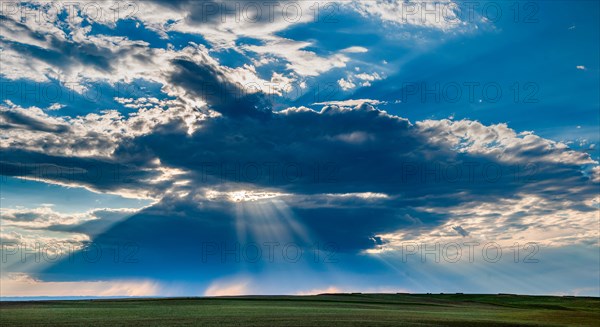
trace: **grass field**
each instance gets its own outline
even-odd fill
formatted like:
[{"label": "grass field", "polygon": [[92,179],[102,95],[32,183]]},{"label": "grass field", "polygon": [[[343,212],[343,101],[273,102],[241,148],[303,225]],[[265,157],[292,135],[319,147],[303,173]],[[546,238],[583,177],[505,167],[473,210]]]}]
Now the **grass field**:
[{"label": "grass field", "polygon": [[543,326],[600,326],[600,298],[498,295],[424,294],[329,294],[313,296],[264,296],[200,298],[145,299],[93,300],[17,302],[0,302],[0,326],[165,326],[179,325],[224,326],[432,326],[438,325],[451,326],[515,326],[520,325]]}]

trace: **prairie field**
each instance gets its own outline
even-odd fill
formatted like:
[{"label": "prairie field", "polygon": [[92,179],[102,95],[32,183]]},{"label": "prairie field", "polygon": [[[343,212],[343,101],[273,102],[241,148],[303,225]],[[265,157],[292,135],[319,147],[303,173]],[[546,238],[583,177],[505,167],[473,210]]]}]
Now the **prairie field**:
[{"label": "prairie field", "polygon": [[187,326],[193,325],[210,326],[514,326],[597,326],[600,319],[600,299],[591,297],[566,297],[544,296],[449,294],[325,294],[312,296],[251,296],[229,297],[116,299],[37,301],[4,301],[0,303],[0,325],[5,326]]}]

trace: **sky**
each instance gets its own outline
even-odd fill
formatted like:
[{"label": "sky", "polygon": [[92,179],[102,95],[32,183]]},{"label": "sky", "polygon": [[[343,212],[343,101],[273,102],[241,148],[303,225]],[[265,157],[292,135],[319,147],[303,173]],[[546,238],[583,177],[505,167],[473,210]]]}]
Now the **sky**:
[{"label": "sky", "polygon": [[254,294],[315,294],[329,292],[503,293],[600,296],[600,48],[600,4],[596,1],[395,1],[391,0],[299,1],[155,1],[103,2],[2,2],[0,10],[0,187],[1,296],[6,299],[15,297],[130,296],[200,296]]}]

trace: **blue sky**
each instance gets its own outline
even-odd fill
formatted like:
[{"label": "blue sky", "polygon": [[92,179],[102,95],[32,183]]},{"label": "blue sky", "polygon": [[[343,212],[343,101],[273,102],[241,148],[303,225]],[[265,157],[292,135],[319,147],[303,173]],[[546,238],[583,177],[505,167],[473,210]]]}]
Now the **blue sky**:
[{"label": "blue sky", "polygon": [[600,295],[599,221],[600,192],[599,5],[596,1],[467,2],[453,1],[217,1],[138,1],[111,3],[24,2],[3,4],[0,38],[0,127],[2,131],[1,188],[2,296],[167,296],[254,294],[310,294],[324,292],[453,292]]}]

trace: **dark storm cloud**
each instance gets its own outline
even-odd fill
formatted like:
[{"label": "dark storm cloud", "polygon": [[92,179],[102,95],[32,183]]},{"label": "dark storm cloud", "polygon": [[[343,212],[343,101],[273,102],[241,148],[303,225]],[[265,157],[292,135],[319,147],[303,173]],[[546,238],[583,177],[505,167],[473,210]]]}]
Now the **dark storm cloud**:
[{"label": "dark storm cloud", "polygon": [[[151,184],[152,177],[158,177],[156,159],[160,159],[160,165],[181,170],[186,173],[178,178],[191,182],[176,189],[194,193],[204,188],[223,190],[264,189],[298,195],[290,205],[304,208],[330,206],[347,207],[366,206],[391,210],[409,207],[445,208],[473,201],[492,202],[499,198],[509,198],[524,194],[570,201],[569,206],[579,211],[594,210],[579,201],[596,193],[598,186],[583,175],[578,165],[537,159],[544,156],[561,154],[535,146],[526,148],[519,155],[529,158],[526,165],[521,162],[500,161],[495,156],[457,151],[441,144],[431,142],[421,129],[404,119],[389,115],[368,105],[353,109],[328,106],[320,112],[303,109],[293,109],[280,113],[252,111],[252,105],[245,108],[247,114],[210,118],[199,122],[199,127],[191,136],[182,120],[174,120],[156,128],[152,133],[123,141],[116,149],[111,160],[90,158],[61,157],[23,151],[3,151],[3,174],[14,176],[42,176],[46,180],[79,183],[101,191],[117,190],[121,188],[144,190],[157,195],[175,180]],[[333,205],[324,194],[366,193],[381,193],[388,196],[375,202],[369,202],[360,197],[338,199]],[[394,229],[390,227],[367,231],[376,233]],[[111,174],[117,171],[120,178],[113,178]],[[300,200],[303,194],[309,197],[308,201]],[[319,228],[316,220],[311,227]],[[360,232],[361,238],[368,237]]]},{"label": "dark storm cloud", "polygon": [[201,63],[197,63],[183,59],[176,59],[171,62],[174,68],[174,71],[169,78],[169,82],[174,85],[183,87],[189,93],[206,101],[212,109],[226,116],[247,116],[266,119],[271,116],[271,107],[269,102],[263,93],[256,93],[248,94],[243,85],[238,85],[229,81],[219,66]]},{"label": "dark storm cloud", "polygon": [[158,183],[151,188],[143,181],[151,181],[157,177],[157,173],[151,169],[152,165],[144,166],[136,166],[102,158],[85,158],[49,155],[28,151],[3,149],[0,164],[0,173],[5,176],[25,177],[30,179],[71,185],[84,186],[102,192],[113,192],[123,189],[139,190],[144,189],[148,191],[161,189],[162,184]]},{"label": "dark storm cloud", "polygon": [[271,114],[270,119],[232,118],[223,117],[205,120],[193,135],[188,135],[183,126],[173,125],[121,145],[115,152],[116,157],[134,152],[147,160],[157,157],[167,166],[191,172],[195,179],[195,186],[215,187],[224,184],[247,184],[251,187],[272,188],[285,192],[301,194],[372,192],[390,194],[393,200],[412,205],[446,206],[473,200],[488,200],[498,196],[510,196],[523,191],[532,194],[573,197],[569,193],[555,187],[557,179],[579,188],[586,193],[593,192],[594,187],[575,164],[539,161],[535,158],[547,155],[548,151],[529,149],[519,154],[531,158],[531,163],[501,161],[492,156],[459,152],[439,144],[432,144],[420,129],[406,121],[365,105],[354,110],[328,106],[321,112],[306,110],[289,110],[285,113]]},{"label": "dark storm cloud", "polygon": [[[289,12],[289,20],[297,19],[296,15],[301,13],[296,12],[298,2],[285,0],[279,1],[270,1],[238,0],[234,1],[228,0],[215,1],[207,0],[202,1],[186,0],[177,0],[173,1],[163,0],[156,0],[152,2],[170,9],[174,9],[185,14],[185,20],[188,25],[216,24],[229,22],[230,24],[241,21],[259,25],[266,25],[275,21],[285,19],[284,14]],[[288,5],[293,8],[287,8]]]},{"label": "dark storm cloud", "polygon": [[[77,278],[109,278],[119,276],[142,276],[167,277],[177,271],[185,278],[214,278],[227,272],[235,271],[238,264],[230,260],[228,265],[221,264],[219,256],[216,264],[202,261],[202,245],[210,242],[231,244],[236,240],[234,222],[231,218],[229,209],[221,207],[208,207],[201,209],[192,203],[166,200],[154,207],[147,209],[117,224],[107,231],[93,238],[93,246],[109,252],[119,246],[122,257],[116,262],[108,255],[101,256],[100,261],[92,263],[84,260],[84,251],[78,252],[72,261],[65,260],[46,269],[47,278],[55,280]],[[128,246],[125,253],[123,246]]]},{"label": "dark storm cloud", "polygon": [[[310,228],[310,236],[308,240],[296,235],[288,238],[277,233],[265,238],[250,234],[242,241],[236,231],[236,206],[223,202],[206,202],[199,204],[190,199],[175,199],[169,198],[114,225],[108,230],[93,238],[93,248],[76,253],[72,259],[60,262],[43,270],[40,277],[48,280],[109,278],[117,276],[163,278],[176,272],[184,279],[210,279],[229,274],[252,271],[259,272],[275,264],[281,267],[286,266],[291,269],[300,268],[303,264],[323,269],[337,263],[343,266],[349,263],[342,258],[373,245],[371,230],[408,226],[409,222],[397,216],[392,208],[363,208],[358,210],[341,208],[292,210],[297,222]],[[118,262],[109,254],[92,263],[85,261],[85,255],[93,254],[94,248],[100,248],[106,253],[113,253],[115,246],[120,247],[121,255],[127,255],[135,250],[134,261],[125,263],[122,256]],[[292,246],[304,252],[299,261],[291,260],[281,255],[284,246]],[[323,262],[324,258],[314,262],[315,242],[324,252],[320,255],[334,257],[336,262]],[[247,260],[254,255],[251,250],[247,254],[245,249],[258,246],[264,251],[259,260]],[[271,244],[276,254],[270,258],[264,244]],[[260,217],[248,217],[248,224],[260,224]],[[276,228],[279,222],[276,218],[269,227]],[[433,221],[437,218],[431,214],[427,220]],[[73,230],[82,230],[82,226],[75,226]],[[379,219],[364,219],[375,216]],[[375,269],[372,264],[368,269]],[[129,247],[124,251],[123,246]]]},{"label": "dark storm cloud", "polygon": [[3,122],[0,126],[3,129],[22,128],[41,131],[46,132],[59,134],[67,132],[70,129],[64,125],[52,124],[42,121],[31,116],[24,115],[23,113],[15,111],[0,111],[0,118]]},{"label": "dark storm cloud", "polygon": [[[156,248],[150,241],[172,236],[174,243],[167,242],[166,248],[177,247],[178,242],[199,242],[203,240],[235,240],[235,214],[232,210],[232,203],[225,200],[208,200],[203,191],[208,188],[222,191],[253,190],[269,190],[292,195],[283,199],[297,221],[320,240],[337,244],[340,252],[351,253],[371,248],[375,235],[413,227],[414,221],[404,217],[416,217],[423,224],[420,228],[434,227],[453,217],[443,213],[449,208],[466,203],[495,201],[524,195],[552,199],[560,206],[580,211],[595,210],[580,201],[596,194],[598,185],[585,176],[577,164],[551,158],[566,154],[566,150],[546,149],[533,143],[508,149],[506,153],[519,160],[500,160],[497,156],[457,150],[446,144],[432,141],[432,130],[438,135],[445,133],[441,127],[425,129],[365,104],[353,109],[330,106],[319,112],[292,108],[282,112],[258,111],[250,100],[239,112],[223,110],[224,116],[197,121],[198,127],[191,135],[184,120],[174,119],[157,127],[151,133],[122,140],[109,160],[96,158],[59,157],[17,150],[3,152],[3,175],[36,177],[44,170],[43,179],[83,185],[103,192],[124,189],[146,192],[164,198],[160,203],[113,227],[93,240],[131,238],[149,248]],[[204,72],[197,79],[219,82],[221,77],[217,71],[187,62],[177,62],[185,71],[182,80],[193,91],[192,72]],[[171,180],[156,181],[159,166],[179,169],[186,173]],[[187,224],[197,225],[192,236],[179,228]],[[180,260],[192,254],[185,245],[177,255]],[[97,175],[98,170],[118,171],[121,179],[105,173]],[[171,187],[185,196],[166,195]],[[374,200],[362,193],[383,194]],[[173,186],[176,180],[187,180],[188,184]],[[211,107],[223,108],[215,99]],[[187,217],[184,223],[173,217]],[[475,127],[473,133],[484,133]]]},{"label": "dark storm cloud", "polygon": [[460,226],[454,226],[453,229],[459,234],[464,237],[468,236],[470,234],[465,229]]},{"label": "dark storm cloud", "polygon": [[131,211],[109,210],[93,210],[93,215],[96,219],[87,220],[77,224],[57,224],[51,225],[44,229],[52,231],[57,231],[73,233],[83,233],[93,238],[103,233],[116,224],[123,221],[132,215]]}]

